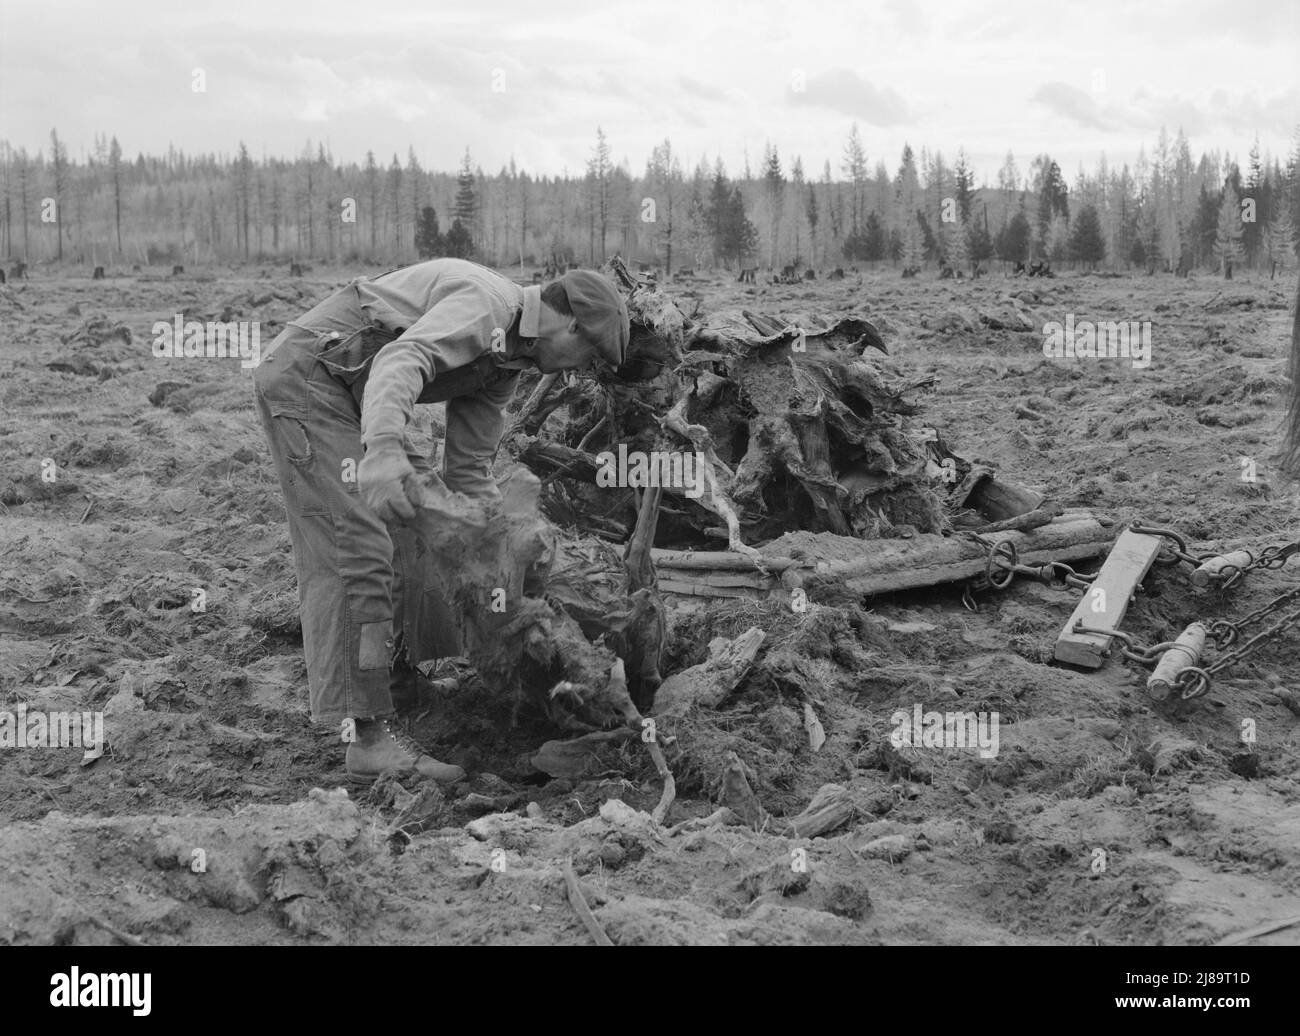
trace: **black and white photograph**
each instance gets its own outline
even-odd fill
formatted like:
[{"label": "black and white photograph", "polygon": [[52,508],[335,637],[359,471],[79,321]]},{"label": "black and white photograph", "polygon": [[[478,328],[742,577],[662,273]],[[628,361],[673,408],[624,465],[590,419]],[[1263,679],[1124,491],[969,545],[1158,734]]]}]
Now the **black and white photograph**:
[{"label": "black and white photograph", "polygon": [[[1265,991],[1230,946],[1300,946],[1300,6],[1281,0],[880,0],[549,1],[0,2],[0,947],[48,949],[36,1003],[165,1018],[161,948],[268,947],[291,969],[302,947],[330,947],[357,969],[382,947],[757,946],[1088,948],[1090,960],[1125,960],[1100,1006],[1215,1013],[1263,1006]],[[1192,966],[1141,949],[1197,949]]]}]

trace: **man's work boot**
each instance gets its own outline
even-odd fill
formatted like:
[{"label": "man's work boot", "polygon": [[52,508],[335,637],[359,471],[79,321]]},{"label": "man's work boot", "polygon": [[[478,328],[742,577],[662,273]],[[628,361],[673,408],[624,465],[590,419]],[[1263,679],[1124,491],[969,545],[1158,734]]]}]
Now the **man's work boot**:
[{"label": "man's work boot", "polygon": [[409,736],[393,730],[388,720],[379,719],[355,719],[356,740],[348,744],[345,765],[350,783],[366,786],[373,784],[380,774],[389,770],[404,774],[414,773],[442,784],[454,784],[466,775],[461,767],[441,762],[422,752]]}]

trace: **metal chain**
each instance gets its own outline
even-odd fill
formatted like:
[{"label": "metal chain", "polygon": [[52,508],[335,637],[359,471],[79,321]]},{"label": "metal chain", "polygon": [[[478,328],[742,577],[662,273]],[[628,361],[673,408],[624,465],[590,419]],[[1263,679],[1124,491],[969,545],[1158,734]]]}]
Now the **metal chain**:
[{"label": "metal chain", "polygon": [[1276,570],[1282,568],[1293,555],[1300,554],[1300,540],[1288,544],[1266,547],[1257,556],[1254,567]]},{"label": "metal chain", "polygon": [[987,550],[984,572],[967,582],[962,599],[967,608],[977,611],[979,606],[974,602],[973,593],[989,589],[1005,590],[1017,575],[1033,578],[1048,586],[1058,583],[1084,589],[1088,588],[1095,576],[1080,574],[1067,563],[1059,561],[1048,561],[1036,567],[1020,563],[1016,543],[1006,538],[991,543],[974,532],[969,536]]},{"label": "metal chain", "polygon": [[[1292,556],[1300,554],[1300,540],[1289,543],[1265,547],[1258,553],[1247,550],[1252,560],[1244,566],[1226,566],[1220,571],[1230,573],[1221,583],[1221,589],[1228,589],[1234,585],[1250,571],[1259,568],[1276,570],[1282,568]],[[1185,539],[1175,531],[1145,525],[1135,519],[1129,526],[1132,532],[1162,537],[1173,542],[1172,546],[1167,542],[1154,563],[1164,567],[1184,562],[1197,567],[1219,555],[1211,553],[1199,556],[1190,553]]]},{"label": "metal chain", "polygon": [[1285,630],[1300,623],[1300,609],[1253,637],[1239,648],[1219,657],[1211,664],[1203,668],[1190,667],[1179,673],[1174,683],[1181,688],[1181,698],[1186,701],[1202,695],[1208,691],[1211,678],[1218,673],[1239,663],[1265,643]]},{"label": "metal chain", "polygon": [[1124,645],[1121,649],[1121,653],[1130,660],[1144,664],[1154,664],[1163,652],[1175,646],[1173,641],[1163,642],[1143,648],[1136,637],[1115,629],[1085,625],[1081,620],[1076,620],[1071,632],[1096,634],[1116,638]]},{"label": "metal chain", "polygon": [[1234,622],[1226,619],[1218,619],[1209,624],[1209,632],[1219,649],[1225,649],[1235,643],[1242,629],[1256,622],[1292,601],[1300,600],[1300,586],[1278,596],[1268,603]]},{"label": "metal chain", "polygon": [[[1047,585],[1059,583],[1086,590],[1097,576],[1081,575],[1065,562],[1049,562],[1037,567],[1020,564],[1015,541],[1004,539],[991,543],[976,533],[967,534],[988,551],[983,574],[966,582],[961,602],[972,611],[980,610],[972,594],[988,589],[1004,590],[1018,574],[1036,579]],[[1265,643],[1300,622],[1299,609],[1234,650],[1220,656],[1207,667],[1186,667],[1175,679],[1182,700],[1190,700],[1207,693],[1213,676],[1241,662]],[[1234,622],[1222,618],[1206,624],[1208,633],[1220,651],[1236,643],[1242,629],[1300,599],[1300,586],[1279,596]],[[1071,627],[1074,632],[1095,634],[1118,639],[1124,658],[1145,665],[1154,665],[1165,652],[1178,646],[1175,640],[1145,646],[1135,637],[1117,629],[1089,626],[1079,620]],[[1218,555],[1212,553],[1198,556],[1189,552],[1186,540],[1175,531],[1145,525],[1136,520],[1129,525],[1132,532],[1163,537],[1167,541],[1154,563],[1165,567],[1185,562],[1197,567]],[[1279,569],[1300,552],[1300,541],[1263,548],[1257,555],[1253,551],[1248,565],[1224,567],[1232,573],[1220,585],[1226,590],[1255,568]]]},{"label": "metal chain", "polygon": [[1156,557],[1155,564],[1165,567],[1183,562],[1197,566],[1214,557],[1214,554],[1207,554],[1199,557],[1190,553],[1185,539],[1175,531],[1144,525],[1138,520],[1134,520],[1129,527],[1132,532],[1162,537],[1173,542],[1174,547],[1166,543],[1162,548],[1161,554]]}]

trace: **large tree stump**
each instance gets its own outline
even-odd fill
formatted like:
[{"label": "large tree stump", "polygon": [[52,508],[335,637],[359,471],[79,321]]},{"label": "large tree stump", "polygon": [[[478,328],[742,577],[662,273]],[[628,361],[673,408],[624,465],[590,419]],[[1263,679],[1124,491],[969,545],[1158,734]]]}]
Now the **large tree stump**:
[{"label": "large tree stump", "polygon": [[669,485],[660,526],[664,542],[697,546],[720,531],[734,552],[795,527],[872,539],[904,527],[928,533],[947,529],[945,482],[938,481],[932,439],[913,419],[919,409],[915,393],[932,385],[932,377],[906,381],[867,357],[888,354],[877,328],[860,316],[830,322],[815,315],[770,316],[741,310],[714,312],[702,323],[689,318],[669,295],[653,284],[639,284],[617,264],[613,270],[627,288],[631,333],[627,362],[618,371],[564,390],[567,418],[559,428],[542,429],[535,416],[552,409],[531,398],[528,419],[517,426],[513,447],[519,459],[548,481],[547,514],[579,525],[588,513],[617,528],[631,529],[642,485],[599,487],[599,472],[618,448],[647,455],[685,453],[702,459],[702,486]]},{"label": "large tree stump", "polygon": [[[451,610],[457,619],[465,651],[486,687],[537,700],[558,724],[573,729],[596,729],[620,723],[639,723],[640,715],[632,698],[648,701],[658,684],[664,625],[656,591],[647,585],[630,592],[626,570],[616,549],[593,539],[563,540],[538,511],[539,481],[529,471],[517,467],[505,482],[501,501],[488,503],[450,492],[434,477],[421,487],[422,500],[413,523],[422,548],[434,556]],[[629,677],[612,676],[616,659],[622,659]]]}]

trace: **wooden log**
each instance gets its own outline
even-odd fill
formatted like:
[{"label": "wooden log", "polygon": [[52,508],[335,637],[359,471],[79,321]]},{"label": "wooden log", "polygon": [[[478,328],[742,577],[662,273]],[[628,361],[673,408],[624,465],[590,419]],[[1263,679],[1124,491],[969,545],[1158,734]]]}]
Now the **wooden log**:
[{"label": "wooden log", "polygon": [[1190,666],[1197,666],[1206,640],[1207,630],[1203,624],[1196,622],[1188,626],[1169,649],[1162,655],[1147,683],[1147,690],[1152,700],[1161,701],[1167,698],[1173,690],[1177,675]]},{"label": "wooden log", "polygon": [[[910,539],[854,541],[864,556],[850,560],[795,559],[784,555],[763,556],[757,560],[728,552],[679,552],[658,550],[652,553],[662,591],[703,596],[753,596],[718,591],[734,589],[734,585],[718,578],[725,573],[754,571],[758,562],[773,575],[779,573],[811,589],[820,584],[839,584],[849,591],[867,596],[972,579],[984,573],[987,551],[969,538],[921,534]],[[1008,531],[990,539],[990,543],[1005,539],[1015,544],[1021,563],[1033,565],[1055,560],[1075,562],[1104,554],[1112,535],[1093,517],[1059,518],[1030,532]],[[739,584],[761,594],[777,589],[779,583],[763,579],[760,585]],[[838,547],[846,538],[834,537],[827,543]]]},{"label": "wooden log", "polygon": [[[657,569],[695,570],[716,571],[725,570],[753,572],[757,570],[757,564],[751,557],[726,551],[674,551],[655,547],[651,552],[651,557]],[[762,566],[770,571],[777,572],[802,563],[795,559],[787,557],[762,557]]]},{"label": "wooden log", "polygon": [[1013,517],[999,520],[980,527],[974,530],[977,534],[986,535],[991,533],[1016,530],[1025,531],[1048,524],[1063,513],[1063,509],[1058,505],[1041,507]]},{"label": "wooden log", "polygon": [[763,591],[751,588],[734,588],[716,587],[703,583],[670,579],[661,575],[658,581],[658,589],[663,593],[670,593],[687,596],[730,598],[755,598],[763,596]]},{"label": "wooden log", "polygon": [[757,627],[752,627],[733,639],[718,638],[709,644],[710,658],[704,662],[669,677],[659,688],[655,696],[653,710],[657,716],[674,710],[681,712],[692,705],[716,707],[731,693],[746,675],[765,639],[765,633]]},{"label": "wooden log", "polygon": [[1225,580],[1254,561],[1254,556],[1250,550],[1241,549],[1208,559],[1191,572],[1191,582],[1198,587],[1207,587],[1213,583]]},{"label": "wooden log", "polygon": [[1075,631],[1076,621],[1086,626],[1116,629],[1120,627],[1136,588],[1149,570],[1164,543],[1161,537],[1135,533],[1127,529],[1122,532],[1093,583],[1083,596],[1057,640],[1054,655],[1057,660],[1089,668],[1099,668],[1103,663],[1113,637]]},{"label": "wooden log", "polygon": [[670,569],[660,570],[669,574],[675,581],[714,587],[747,588],[758,590],[770,590],[779,585],[779,581],[774,577],[753,573],[734,572],[725,570],[719,571],[697,570],[686,572],[675,572]]},{"label": "wooden log", "polygon": [[842,826],[853,818],[855,810],[847,790],[839,784],[828,784],[822,786],[802,813],[786,821],[779,821],[775,826],[792,838],[807,839],[820,837]]},{"label": "wooden log", "polygon": [[592,732],[577,738],[566,740],[553,740],[545,742],[529,760],[534,768],[553,777],[577,778],[592,768],[600,750],[612,744],[620,744],[635,736],[631,729],[616,729],[618,730]]},{"label": "wooden log", "polygon": [[964,506],[974,509],[993,522],[1009,519],[1033,511],[1042,505],[1044,496],[991,475],[978,481],[964,502]]},{"label": "wooden log", "polygon": [[[924,533],[907,540],[864,541],[864,547],[872,552],[861,560],[830,562],[823,573],[813,573],[809,580],[828,579],[839,582],[853,592],[869,595],[967,580],[984,573],[987,551],[968,538],[947,538]],[[1094,519],[1075,519],[1063,522],[1056,521],[1029,532],[1009,532],[998,534],[995,541],[1008,540],[1014,543],[1021,563],[1032,565],[1054,560],[1073,561],[1103,554],[1111,536]]]}]

